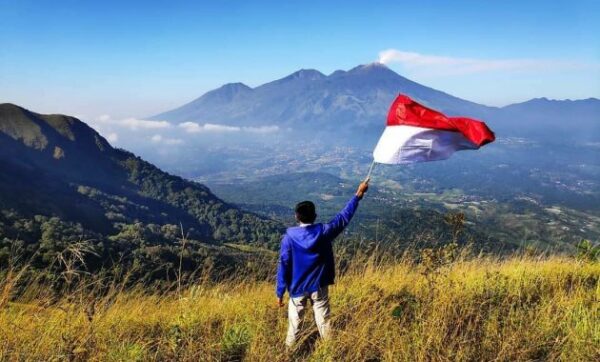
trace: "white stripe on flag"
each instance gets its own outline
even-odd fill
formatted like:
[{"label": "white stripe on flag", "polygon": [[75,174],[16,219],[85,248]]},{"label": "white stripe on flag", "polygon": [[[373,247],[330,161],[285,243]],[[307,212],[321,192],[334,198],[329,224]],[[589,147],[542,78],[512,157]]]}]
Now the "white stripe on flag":
[{"label": "white stripe on flag", "polygon": [[395,126],[387,126],[373,152],[374,161],[379,163],[388,164],[398,164],[431,161],[447,159],[456,151],[466,149],[477,149],[477,146],[462,135],[461,133],[457,132],[403,125],[397,125]]}]

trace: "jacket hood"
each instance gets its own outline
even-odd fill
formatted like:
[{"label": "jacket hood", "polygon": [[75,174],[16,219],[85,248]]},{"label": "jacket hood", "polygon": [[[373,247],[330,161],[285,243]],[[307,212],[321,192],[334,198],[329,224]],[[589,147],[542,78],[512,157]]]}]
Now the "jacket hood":
[{"label": "jacket hood", "polygon": [[311,249],[315,248],[318,239],[321,233],[322,229],[321,224],[313,224],[311,225],[302,227],[298,226],[288,228],[286,232],[288,236],[292,239],[295,244],[305,249]]}]

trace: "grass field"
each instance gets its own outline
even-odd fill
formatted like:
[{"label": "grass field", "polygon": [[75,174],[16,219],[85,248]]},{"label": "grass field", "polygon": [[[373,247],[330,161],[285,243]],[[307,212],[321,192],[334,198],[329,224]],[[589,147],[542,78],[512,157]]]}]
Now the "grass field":
[{"label": "grass field", "polygon": [[287,325],[286,308],[276,308],[273,283],[241,275],[232,276],[218,283],[208,281],[191,283],[169,292],[156,292],[147,286],[124,290],[117,284],[110,285],[101,293],[91,286],[102,281],[97,278],[83,278],[71,292],[56,296],[41,286],[31,285],[15,298],[15,275],[5,275],[0,285],[0,355],[1,361],[52,360],[142,361],[152,360],[217,361],[223,360],[272,361],[298,360],[321,361],[530,361],[538,360],[583,361],[600,360],[600,286],[600,264],[556,256],[538,257],[514,256],[502,259],[483,257],[460,258],[456,261],[437,263],[427,256],[417,265],[406,258],[393,262],[377,262],[375,258],[357,257],[337,280],[337,284],[331,289],[333,337],[326,341],[318,340],[312,317],[308,317],[304,336],[294,351],[286,351],[283,343]]}]

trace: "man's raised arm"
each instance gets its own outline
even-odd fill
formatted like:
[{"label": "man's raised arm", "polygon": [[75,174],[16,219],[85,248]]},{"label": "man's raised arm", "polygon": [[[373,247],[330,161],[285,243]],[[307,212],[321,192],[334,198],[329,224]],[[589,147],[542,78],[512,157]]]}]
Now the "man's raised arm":
[{"label": "man's raised arm", "polygon": [[339,213],[328,223],[324,225],[324,229],[323,234],[332,239],[339,235],[348,224],[353,216],[358,206],[359,201],[361,200],[365,193],[368,189],[368,179],[359,185],[355,195]]}]

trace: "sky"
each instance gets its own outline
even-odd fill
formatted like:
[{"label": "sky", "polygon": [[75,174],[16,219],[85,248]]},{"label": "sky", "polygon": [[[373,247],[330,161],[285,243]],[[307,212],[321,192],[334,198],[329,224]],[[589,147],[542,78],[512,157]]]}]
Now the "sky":
[{"label": "sky", "polygon": [[140,119],[180,106],[225,83],[240,81],[252,87],[282,77],[302,68],[313,68],[328,74],[336,70],[376,61],[383,62],[396,72],[415,81],[465,99],[488,105],[500,106],[537,97],[560,99],[600,98],[600,1],[391,1],[205,1],[124,1],[0,0],[0,102],[11,102],[41,113],[64,113],[86,119]]}]

